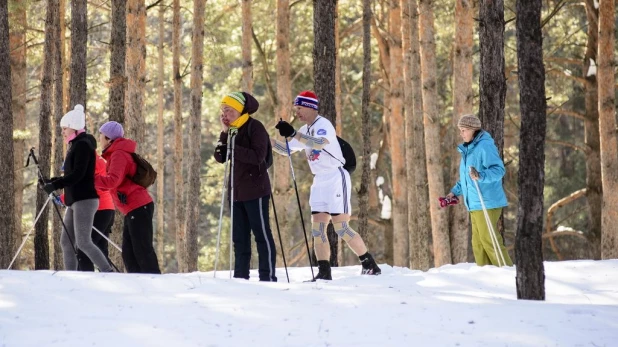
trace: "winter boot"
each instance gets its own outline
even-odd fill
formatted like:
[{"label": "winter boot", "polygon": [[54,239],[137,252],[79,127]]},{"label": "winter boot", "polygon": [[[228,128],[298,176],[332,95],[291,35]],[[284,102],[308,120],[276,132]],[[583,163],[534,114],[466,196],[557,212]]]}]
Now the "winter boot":
[{"label": "winter boot", "polygon": [[320,279],[325,280],[332,280],[331,269],[329,261],[325,260],[322,260],[318,261],[318,273],[315,277],[314,279],[316,280]]},{"label": "winter boot", "polygon": [[367,253],[366,254],[359,256],[362,266],[362,270],[361,274],[364,275],[380,275],[381,273],[381,269],[379,268],[371,254]]}]

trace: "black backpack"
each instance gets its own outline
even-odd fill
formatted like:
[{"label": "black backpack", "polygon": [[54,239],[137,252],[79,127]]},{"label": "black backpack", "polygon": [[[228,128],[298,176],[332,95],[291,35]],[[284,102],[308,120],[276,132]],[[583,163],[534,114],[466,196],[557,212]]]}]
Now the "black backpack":
[{"label": "black backpack", "polygon": [[337,139],[341,149],[343,156],[345,160],[345,164],[340,160],[329,152],[325,150],[324,151],[337,160],[343,164],[343,168],[351,174],[355,171],[356,167],[356,156],[352,147],[348,142],[337,136]]},{"label": "black backpack", "polygon": [[157,173],[154,169],[150,163],[137,153],[131,153],[132,158],[136,164],[136,170],[134,175],[130,179],[135,183],[145,188],[150,187],[155,182],[157,177]]},{"label": "black backpack", "polygon": [[[266,165],[266,169],[269,169],[273,164],[272,143],[271,145],[270,137],[268,140],[266,157],[265,160]],[[251,135],[251,129],[253,121],[249,121],[247,130],[250,138]]]}]

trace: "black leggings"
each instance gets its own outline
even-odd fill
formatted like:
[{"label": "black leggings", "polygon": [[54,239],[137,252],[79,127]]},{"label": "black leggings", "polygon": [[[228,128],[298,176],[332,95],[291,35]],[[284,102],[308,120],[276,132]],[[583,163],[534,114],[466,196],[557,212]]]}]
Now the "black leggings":
[{"label": "black leggings", "polygon": [[122,255],[127,272],[132,273],[148,273],[161,274],[156,254],[153,245],[153,225],[152,220],[154,212],[154,202],[148,204],[135,209],[129,212],[124,219]]}]

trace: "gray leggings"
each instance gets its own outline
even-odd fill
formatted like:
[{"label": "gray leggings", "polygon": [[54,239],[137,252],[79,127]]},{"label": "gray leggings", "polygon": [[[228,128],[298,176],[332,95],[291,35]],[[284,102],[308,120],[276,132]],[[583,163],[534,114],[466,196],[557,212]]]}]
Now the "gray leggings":
[{"label": "gray leggings", "polygon": [[71,241],[75,242],[75,247],[83,251],[98,268],[102,272],[108,272],[112,271],[111,266],[105,256],[96,245],[92,242],[91,235],[94,217],[99,205],[99,199],[89,199],[75,202],[65,211],[64,221],[67,231],[61,234],[61,245],[63,253],[65,270],[73,271],[77,269],[78,263],[75,250],[72,245]]}]

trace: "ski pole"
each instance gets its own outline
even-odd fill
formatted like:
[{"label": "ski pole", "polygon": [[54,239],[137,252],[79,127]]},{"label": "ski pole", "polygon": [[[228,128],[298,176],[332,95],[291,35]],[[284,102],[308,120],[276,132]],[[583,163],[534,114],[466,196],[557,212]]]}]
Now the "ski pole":
[{"label": "ski pole", "polygon": [[290,167],[291,173],[293,180],[297,201],[300,214],[301,222],[307,251],[312,277],[313,280],[315,277],[312,265],[311,253],[309,247],[308,239],[305,226],[304,221],[301,204],[300,202],[296,179],[295,177],[289,144],[287,138],[285,138],[286,146]]},{"label": "ski pole", "polygon": [[234,161],[235,137],[237,133],[238,129],[236,128],[230,128],[230,133],[232,134],[231,145],[231,162],[230,167],[231,165],[230,189],[231,193],[230,200],[230,244],[229,248],[230,248],[229,254],[230,260],[229,259],[230,269],[229,278],[232,278],[232,273],[233,259],[232,261],[233,253],[233,228],[234,222],[233,218],[234,214]]},{"label": "ski pole", "polygon": [[[498,266],[505,266],[506,264],[501,248],[498,242],[494,227],[488,214],[477,180],[473,179],[479,198],[484,215],[489,231],[492,242],[493,249],[498,261]],[[470,167],[470,171],[476,171],[475,167]],[[501,265],[501,260],[502,262],[503,265]]]},{"label": "ski pole", "polygon": [[122,249],[119,246],[106,236],[99,230],[95,227],[93,225],[92,229],[98,233],[107,241],[113,246],[120,252],[122,253]]},{"label": "ski pole", "polygon": [[[272,191],[272,184],[271,186],[271,199],[276,226],[279,239],[284,266],[286,272],[286,276],[288,283],[290,283],[287,266],[287,262],[286,261],[284,248],[281,235],[280,230],[277,214],[274,199],[274,195]],[[269,176],[269,181],[270,179],[270,175],[267,169],[267,173]]]},{"label": "ski pole", "polygon": [[225,163],[224,176],[223,186],[221,198],[221,204],[219,220],[218,229],[217,240],[215,261],[213,277],[216,278],[217,267],[218,263],[220,246],[220,239],[222,227],[222,222],[224,206],[226,191],[227,193],[228,179],[228,165],[230,157],[231,149],[231,139],[228,138],[226,153]]},{"label": "ski pole", "polygon": [[48,204],[52,198],[52,196],[50,195],[37,215],[31,228],[26,235],[16,253],[10,263],[7,269],[7,270],[11,269],[12,266],[25,244],[26,243],[29,236],[35,228],[38,221],[43,212]]}]

